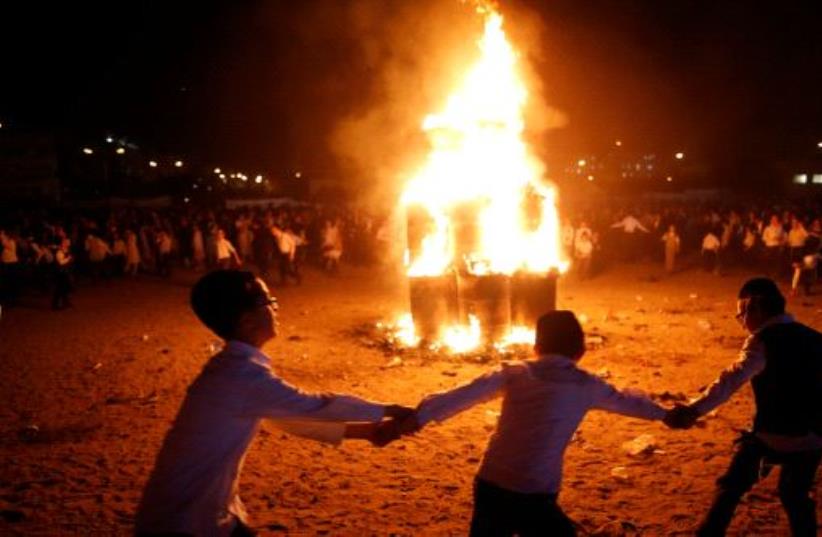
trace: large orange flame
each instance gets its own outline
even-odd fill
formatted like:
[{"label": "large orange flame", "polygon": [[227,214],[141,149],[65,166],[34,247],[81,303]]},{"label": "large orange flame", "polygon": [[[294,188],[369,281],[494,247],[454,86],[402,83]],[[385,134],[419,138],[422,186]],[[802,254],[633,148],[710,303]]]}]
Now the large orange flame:
[{"label": "large orange flame", "polygon": [[[564,272],[568,264],[562,257],[554,188],[543,179],[545,169],[523,140],[525,104],[529,95],[518,68],[518,56],[503,32],[503,17],[491,7],[485,6],[477,10],[484,18],[484,33],[478,44],[480,54],[440,112],[425,117],[422,127],[431,142],[431,150],[421,167],[407,184],[402,197],[403,205],[424,215],[427,220],[419,243],[405,253],[408,277],[438,276],[454,269],[476,275],[495,274],[511,275],[519,271],[546,275],[551,270]],[[441,342],[434,344],[456,352],[469,352],[481,346],[481,323],[472,315],[467,326],[443,327]],[[508,345],[533,342],[533,329],[515,325],[497,345],[498,349]],[[409,314],[397,324],[397,338],[410,346],[419,341]]]},{"label": "large orange flame", "polygon": [[[551,270],[565,271],[568,263],[562,259],[554,189],[543,181],[544,166],[531,152],[523,140],[523,110],[528,94],[517,67],[517,55],[505,36],[502,15],[490,9],[479,10],[485,17],[484,35],[478,43],[481,54],[460,85],[451,95],[442,111],[425,118],[422,127],[429,137],[432,148],[421,168],[406,186],[402,199],[404,206],[422,208],[430,220],[426,233],[417,252],[406,255],[409,276],[434,276],[442,274],[451,267],[462,268],[474,274],[512,274],[518,270],[544,274]],[[457,246],[454,211],[467,205],[473,207],[472,217],[477,236],[469,251]]]}]

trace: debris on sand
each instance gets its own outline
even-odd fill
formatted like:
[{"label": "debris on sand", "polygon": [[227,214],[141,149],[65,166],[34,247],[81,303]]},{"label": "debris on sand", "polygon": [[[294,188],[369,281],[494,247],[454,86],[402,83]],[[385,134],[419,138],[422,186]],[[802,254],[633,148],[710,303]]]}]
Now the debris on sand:
[{"label": "debris on sand", "polygon": [[616,466],[611,469],[610,474],[616,480],[624,482],[630,480],[630,475],[628,469],[624,466]]},{"label": "debris on sand", "polygon": [[383,369],[394,368],[399,367],[403,365],[403,359],[398,356],[393,356],[383,367]]},{"label": "debris on sand", "polygon": [[635,457],[652,454],[656,448],[656,441],[654,436],[646,433],[638,436],[632,440],[626,442],[622,444],[622,448],[630,457]]},{"label": "debris on sand", "polygon": [[604,346],[607,340],[606,336],[600,334],[593,333],[585,335],[585,341],[586,347],[590,350],[596,349],[600,348]]}]

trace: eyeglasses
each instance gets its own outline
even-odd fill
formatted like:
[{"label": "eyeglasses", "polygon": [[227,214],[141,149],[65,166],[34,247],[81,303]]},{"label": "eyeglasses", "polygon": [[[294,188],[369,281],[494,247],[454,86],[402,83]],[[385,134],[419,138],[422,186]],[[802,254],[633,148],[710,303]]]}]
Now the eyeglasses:
[{"label": "eyeglasses", "polygon": [[262,307],[273,306],[276,311],[278,308],[278,301],[276,298],[269,295],[260,295],[254,299],[253,306],[256,307]]}]

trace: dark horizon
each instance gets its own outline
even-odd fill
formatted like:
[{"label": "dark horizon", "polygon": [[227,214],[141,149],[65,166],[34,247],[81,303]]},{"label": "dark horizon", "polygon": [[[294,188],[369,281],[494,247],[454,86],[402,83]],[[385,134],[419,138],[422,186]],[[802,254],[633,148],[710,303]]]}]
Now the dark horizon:
[{"label": "dark horizon", "polygon": [[[7,25],[0,39],[4,81],[0,88],[0,120],[5,125],[51,130],[75,144],[100,143],[105,135],[123,136],[154,151],[189,154],[209,162],[271,170],[302,169],[325,175],[354,171],[329,140],[344,120],[396,105],[383,85],[385,69],[403,60],[409,65],[400,82],[425,86],[426,69],[443,56],[424,45],[438,42],[424,26],[438,27],[436,17],[465,17],[468,28],[472,11],[460,3],[386,4],[375,2],[225,2],[173,3],[149,1],[108,4],[5,3],[0,12]],[[536,150],[551,163],[579,154],[605,151],[619,138],[628,150],[668,153],[680,150],[717,165],[761,159],[812,158],[822,137],[822,100],[817,95],[822,77],[822,44],[817,36],[822,11],[818,4],[800,2],[755,9],[745,2],[652,2],[639,0],[585,4],[564,0],[545,5],[525,0],[500,3],[509,36],[538,74],[545,103],[566,115],[568,124],[534,138]],[[431,112],[423,98],[394,118],[401,128],[413,129],[412,118]],[[446,97],[427,87],[429,101]],[[409,59],[397,53],[417,52]]]}]

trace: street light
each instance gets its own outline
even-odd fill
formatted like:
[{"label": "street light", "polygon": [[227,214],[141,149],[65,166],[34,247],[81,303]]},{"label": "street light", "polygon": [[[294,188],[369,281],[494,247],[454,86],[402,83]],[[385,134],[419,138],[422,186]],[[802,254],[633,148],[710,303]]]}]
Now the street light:
[{"label": "street light", "polygon": [[114,140],[113,137],[109,136],[105,139],[107,143],[113,143]]},{"label": "street light", "polygon": [[579,159],[577,163],[578,167],[582,167],[586,166],[587,163],[585,159]]},{"label": "street light", "polygon": [[259,184],[262,183],[263,178],[262,175],[257,175],[255,178],[255,183]]},{"label": "street light", "polygon": [[622,142],[621,140],[617,140],[616,139],[615,144],[617,147],[621,147],[622,146]]},{"label": "street light", "polygon": [[214,174],[221,174],[221,169],[219,167],[215,167],[213,171]]},{"label": "street light", "polygon": [[681,160],[684,159],[685,155],[683,152],[678,152],[674,155],[677,160]]},{"label": "street light", "polygon": [[121,155],[125,153],[125,148],[121,147],[119,147],[114,151],[119,155]]},{"label": "street light", "polygon": [[674,181],[673,180],[672,176],[667,176],[666,179],[666,181],[670,183],[670,182]]},{"label": "street light", "polygon": [[156,161],[152,160],[151,159],[148,163],[150,167],[155,168],[159,165],[158,164]]},{"label": "street light", "polygon": [[91,155],[93,154],[93,150],[90,148],[86,147],[82,149],[83,153],[87,155]]},{"label": "street light", "polygon": [[[817,147],[821,149],[822,149],[822,141],[821,141],[817,143]],[[0,124],[0,129],[2,126],[2,124]]]},{"label": "street light", "polygon": [[178,160],[174,162],[174,166],[178,168],[181,168],[183,165],[183,161],[179,160]]},{"label": "street light", "polygon": [[594,181],[595,177],[592,175],[588,175],[587,179],[589,180],[587,181]]}]

